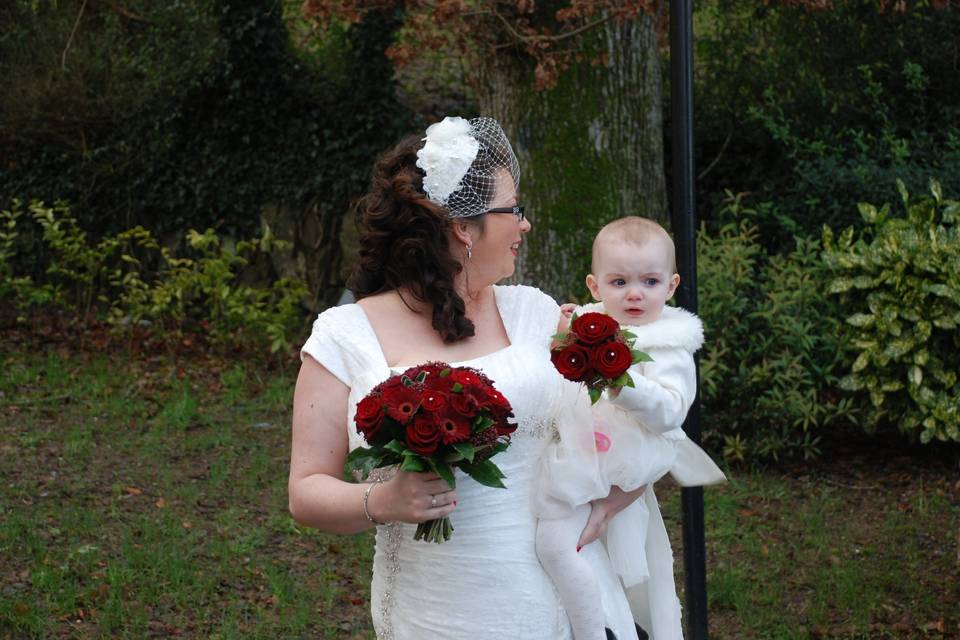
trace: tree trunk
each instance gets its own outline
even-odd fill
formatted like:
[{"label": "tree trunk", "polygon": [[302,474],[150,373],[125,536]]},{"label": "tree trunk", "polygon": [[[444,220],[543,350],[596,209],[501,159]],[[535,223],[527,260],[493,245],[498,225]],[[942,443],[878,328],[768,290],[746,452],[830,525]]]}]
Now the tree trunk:
[{"label": "tree trunk", "polygon": [[639,215],[664,221],[668,218],[664,170],[661,104],[662,87],[654,17],[645,16],[619,25],[612,20],[595,29],[590,45],[607,52],[608,63],[595,66],[584,60],[562,73],[555,88],[541,92],[533,89],[533,64],[502,55],[483,71],[480,95],[481,112],[499,119],[511,139],[521,167],[520,200],[529,210],[534,230],[526,237],[514,281],[533,284],[559,299],[583,300],[588,295],[583,280],[589,271],[592,239],[604,223],[625,215]]}]

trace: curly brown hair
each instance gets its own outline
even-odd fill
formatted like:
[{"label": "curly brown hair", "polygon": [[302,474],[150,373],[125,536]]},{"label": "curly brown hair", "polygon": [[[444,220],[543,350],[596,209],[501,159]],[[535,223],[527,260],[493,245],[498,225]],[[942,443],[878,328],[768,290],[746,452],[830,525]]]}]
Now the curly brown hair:
[{"label": "curly brown hair", "polygon": [[[374,165],[370,188],[365,196],[358,201],[356,211],[360,237],[359,261],[348,281],[348,286],[358,300],[368,296],[392,290],[406,290],[418,301],[431,305],[432,311],[432,326],[447,343],[475,335],[474,323],[466,317],[464,301],[454,288],[454,277],[463,270],[463,265],[453,255],[449,241],[452,222],[446,209],[428,200],[422,185],[424,174],[416,165],[416,153],[423,145],[422,136],[411,135],[380,156]],[[468,221],[482,226],[482,215]]]}]

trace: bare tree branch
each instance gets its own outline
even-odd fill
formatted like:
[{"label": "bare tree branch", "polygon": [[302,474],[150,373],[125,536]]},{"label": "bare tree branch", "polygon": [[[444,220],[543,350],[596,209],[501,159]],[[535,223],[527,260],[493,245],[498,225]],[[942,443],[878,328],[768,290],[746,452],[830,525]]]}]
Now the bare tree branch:
[{"label": "bare tree branch", "polygon": [[611,16],[602,16],[573,30],[553,35],[540,34],[533,36],[524,36],[516,31],[505,17],[493,9],[490,13],[499,19],[510,34],[518,41],[526,43],[533,42],[552,42],[561,41],[579,34],[610,20]]},{"label": "bare tree branch", "polygon": [[61,67],[64,71],[66,68],[66,57],[71,45],[83,14],[88,0],[83,0],[77,16],[76,20],[61,56]]},{"label": "bare tree branch", "polygon": [[731,141],[733,132],[733,127],[731,126],[728,130],[727,136],[718,153],[714,159],[697,177],[698,181],[704,178],[718,163]]},{"label": "bare tree branch", "polygon": [[151,20],[133,12],[122,6],[115,3],[104,0],[95,0],[99,5],[104,5],[117,14],[132,21],[150,25],[155,24]]}]

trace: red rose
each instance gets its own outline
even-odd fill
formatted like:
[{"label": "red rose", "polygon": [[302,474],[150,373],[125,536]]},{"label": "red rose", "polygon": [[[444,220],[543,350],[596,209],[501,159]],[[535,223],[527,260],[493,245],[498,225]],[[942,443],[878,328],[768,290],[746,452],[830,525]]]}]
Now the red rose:
[{"label": "red rose", "polygon": [[370,442],[380,428],[383,415],[382,400],[380,396],[372,395],[368,395],[361,400],[357,405],[355,420],[359,432],[363,434],[366,440]]},{"label": "red rose", "polygon": [[614,341],[594,347],[591,353],[591,364],[603,378],[614,379],[625,373],[632,363],[632,356],[629,347],[621,342]]},{"label": "red rose", "polygon": [[386,408],[387,415],[399,422],[403,424],[407,423],[414,414],[419,406],[420,400],[420,395],[414,388],[401,385],[386,389],[383,394],[383,402]]},{"label": "red rose", "polygon": [[442,377],[437,373],[427,377],[423,385],[424,389],[436,390],[448,393],[452,385],[448,376]]},{"label": "red rose", "polygon": [[563,348],[555,350],[551,352],[551,360],[558,371],[561,375],[569,380],[576,382],[581,382],[585,379],[589,366],[589,353],[582,347],[576,344],[573,344]]},{"label": "red rose", "polygon": [[572,323],[570,328],[580,342],[590,345],[598,343],[606,339],[614,336],[619,330],[619,324],[610,316],[602,313],[592,312],[577,317]]},{"label": "red rose", "polygon": [[447,394],[442,391],[428,388],[422,392],[420,399],[420,404],[426,411],[435,412],[447,405],[448,399]]},{"label": "red rose", "polygon": [[469,421],[451,416],[445,416],[439,421],[439,425],[441,437],[444,444],[450,444],[466,440],[470,437],[471,433]]},{"label": "red rose", "polygon": [[441,433],[438,422],[431,416],[425,415],[418,415],[411,424],[406,427],[406,445],[412,451],[421,455],[427,456],[433,454],[438,448],[441,436]]},{"label": "red rose", "polygon": [[452,383],[459,383],[462,387],[467,388],[479,386],[482,382],[481,376],[475,371],[469,368],[463,367],[452,369],[449,377]]},{"label": "red rose", "polygon": [[467,391],[463,391],[465,392],[452,394],[450,403],[453,410],[462,415],[468,417],[473,417],[478,411],[479,405],[475,396]]},{"label": "red rose", "polygon": [[498,409],[510,411],[513,410],[509,402],[501,392],[494,388],[487,389],[486,397],[490,404],[494,407]]}]

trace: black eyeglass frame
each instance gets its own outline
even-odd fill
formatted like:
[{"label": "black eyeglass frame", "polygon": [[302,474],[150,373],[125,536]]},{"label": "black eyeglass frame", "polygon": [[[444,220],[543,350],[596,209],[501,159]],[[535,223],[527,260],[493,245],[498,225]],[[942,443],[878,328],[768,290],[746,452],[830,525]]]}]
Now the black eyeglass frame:
[{"label": "black eyeglass frame", "polygon": [[521,205],[517,205],[519,206],[494,208],[488,210],[484,213],[499,213],[506,214],[508,213],[517,216],[519,222],[525,221],[525,207]]}]

